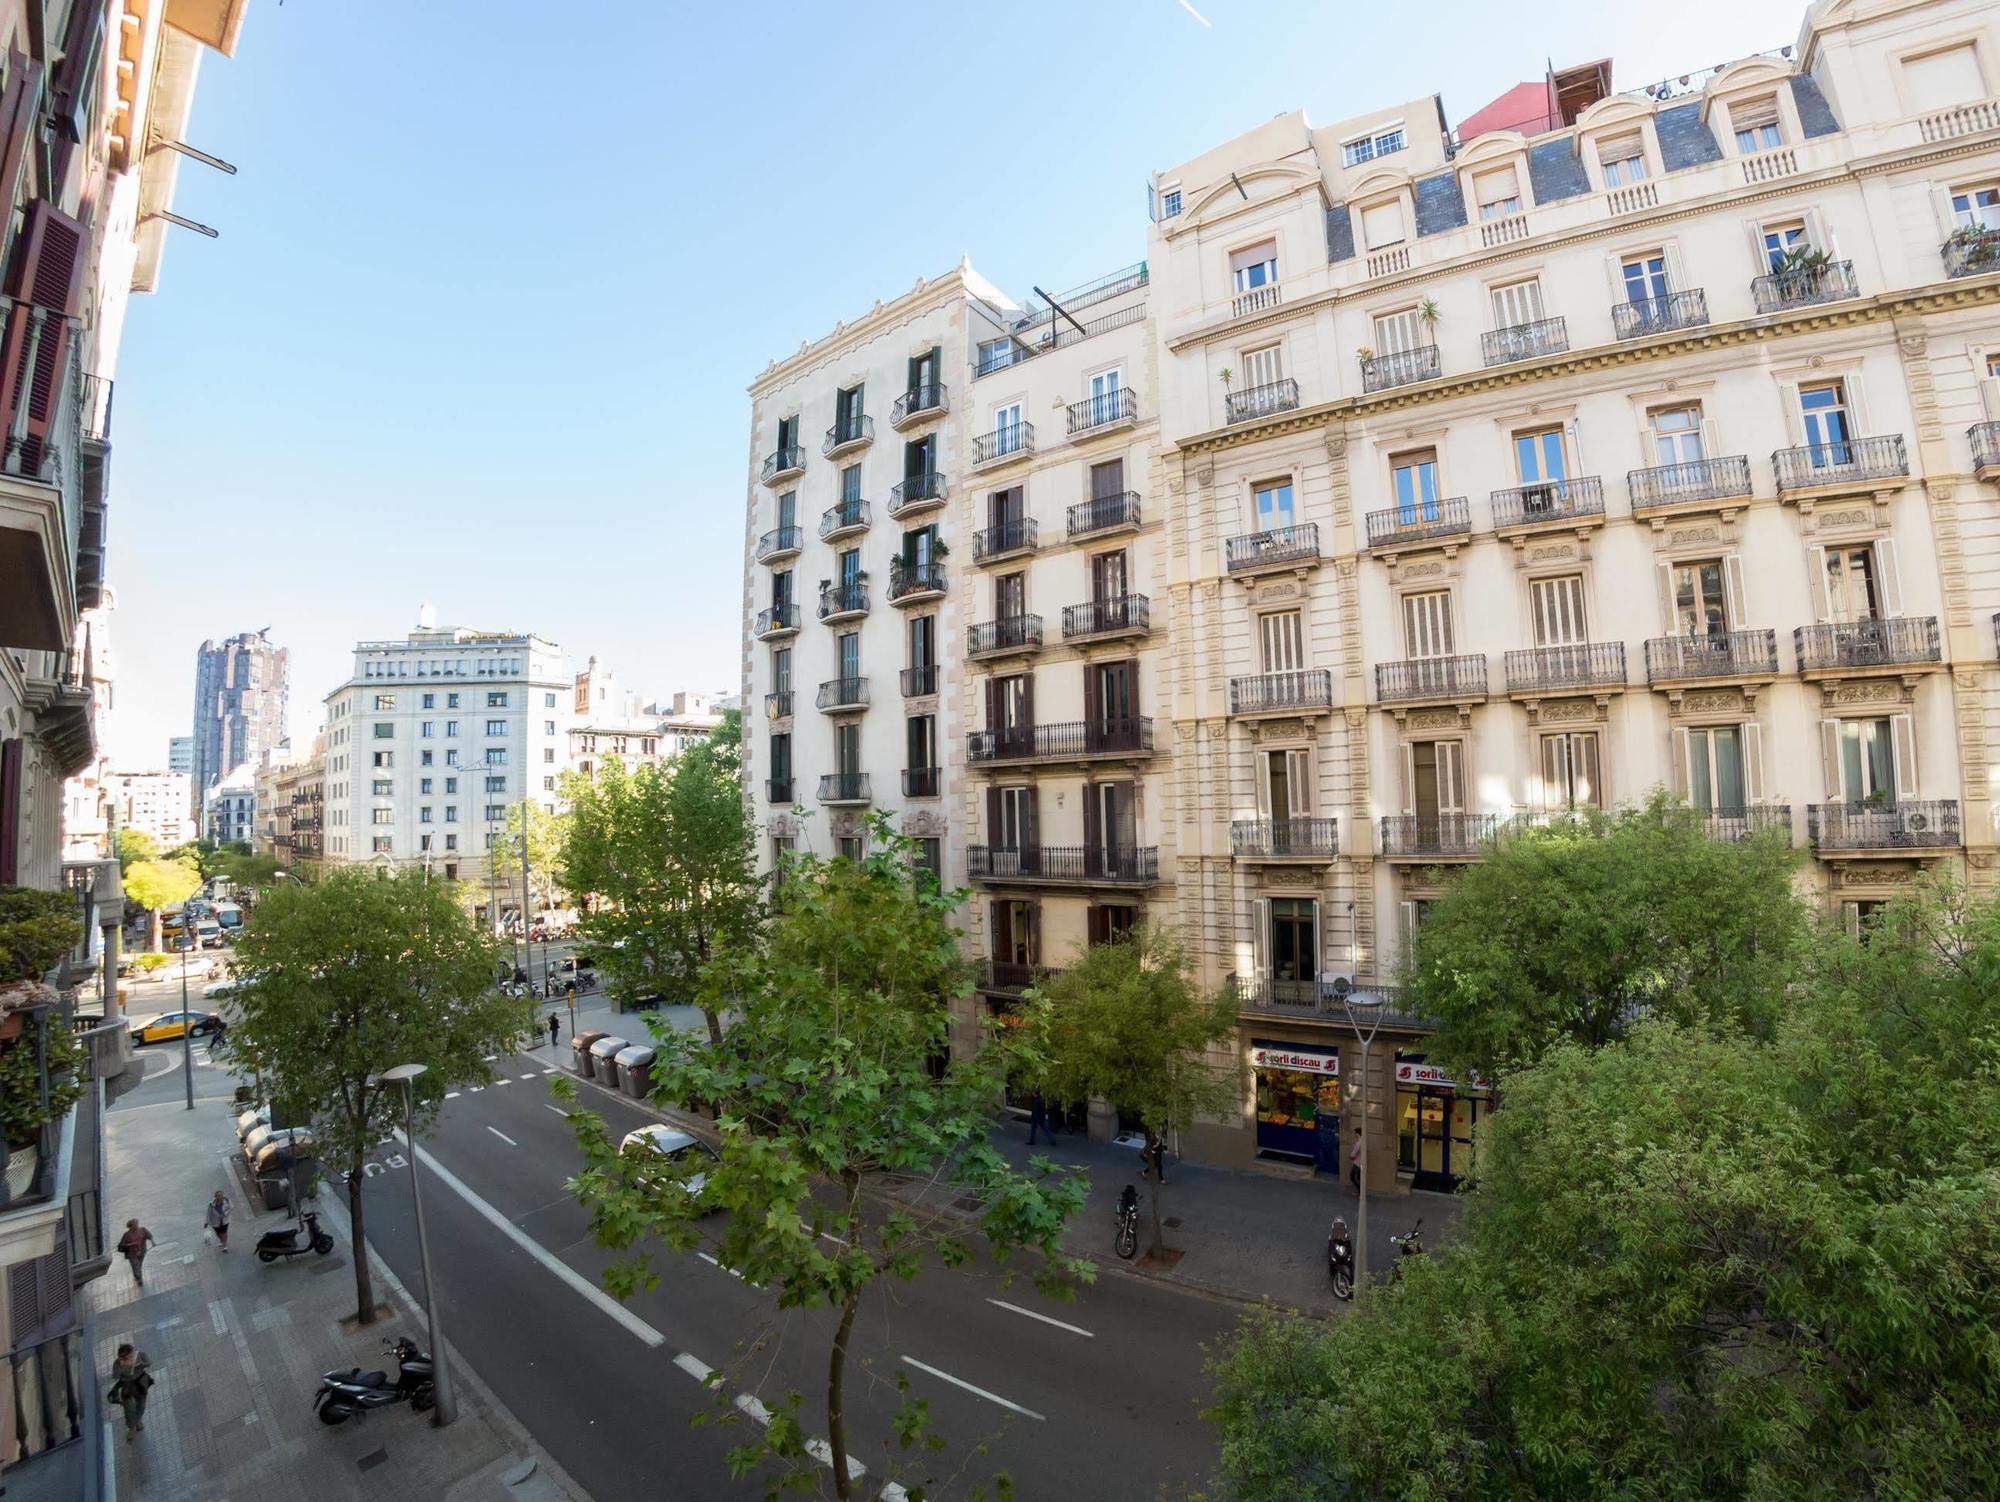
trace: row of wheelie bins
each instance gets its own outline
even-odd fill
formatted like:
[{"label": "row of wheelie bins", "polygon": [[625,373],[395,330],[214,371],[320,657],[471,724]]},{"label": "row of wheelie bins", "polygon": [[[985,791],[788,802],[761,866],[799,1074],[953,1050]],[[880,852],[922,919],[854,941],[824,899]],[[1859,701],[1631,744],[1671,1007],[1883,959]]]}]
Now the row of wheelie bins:
[{"label": "row of wheelie bins", "polygon": [[651,1073],[656,1051],[650,1046],[635,1043],[604,1031],[588,1031],[572,1038],[572,1069],[579,1077],[593,1080],[638,1099],[645,1099],[651,1091]]}]

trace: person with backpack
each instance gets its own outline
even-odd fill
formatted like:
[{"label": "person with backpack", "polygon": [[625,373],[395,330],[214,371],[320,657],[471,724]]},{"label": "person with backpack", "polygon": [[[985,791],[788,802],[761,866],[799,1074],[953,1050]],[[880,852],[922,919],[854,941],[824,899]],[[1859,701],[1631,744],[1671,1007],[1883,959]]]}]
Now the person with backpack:
[{"label": "person with backpack", "polygon": [[148,1357],[129,1343],[119,1345],[113,1365],[113,1381],[106,1396],[123,1410],[129,1443],[144,1427],[144,1417],[148,1394],[155,1380],[150,1374]]}]

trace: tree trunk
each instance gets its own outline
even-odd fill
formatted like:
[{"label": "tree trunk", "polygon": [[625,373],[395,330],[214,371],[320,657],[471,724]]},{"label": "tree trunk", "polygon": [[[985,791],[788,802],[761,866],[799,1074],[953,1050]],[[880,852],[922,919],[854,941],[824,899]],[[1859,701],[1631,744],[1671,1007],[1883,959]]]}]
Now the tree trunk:
[{"label": "tree trunk", "polygon": [[353,1241],[351,1254],[355,1269],[355,1282],[358,1305],[356,1321],[365,1326],[375,1322],[376,1309],[365,1239],[362,1187],[364,1182],[363,1159],[357,1154],[352,1163],[348,1186],[349,1211]]},{"label": "tree trunk", "polygon": [[827,1410],[828,1414],[828,1440],[833,1470],[836,1498],[846,1499],[850,1496],[843,1400],[844,1365],[849,1339],[857,1311],[861,1290],[857,1287],[846,1298],[829,1358]]},{"label": "tree trunk", "polygon": [[703,1014],[707,1024],[711,1045],[719,1049],[723,1042],[723,1032],[717,1012],[704,1009]]},{"label": "tree trunk", "polygon": [[1149,1128],[1145,1138],[1148,1163],[1152,1170],[1150,1176],[1150,1198],[1152,1221],[1152,1240],[1148,1255],[1152,1255],[1164,1252],[1165,1247],[1160,1199],[1161,1182],[1163,1175],[1163,1151],[1155,1152],[1156,1146],[1161,1142]]},{"label": "tree trunk", "polygon": [[149,911],[149,952],[156,953],[160,952],[162,940],[162,919],[160,910],[156,908]]}]

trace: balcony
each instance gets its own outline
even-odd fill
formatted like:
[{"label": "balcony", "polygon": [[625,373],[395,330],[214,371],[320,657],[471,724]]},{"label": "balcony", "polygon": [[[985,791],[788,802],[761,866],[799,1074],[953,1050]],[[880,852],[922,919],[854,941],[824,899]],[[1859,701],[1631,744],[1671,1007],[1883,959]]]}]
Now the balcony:
[{"label": "balcony", "polygon": [[1968,438],[1972,453],[1976,477],[1984,482],[2000,479],[2000,422],[1981,422],[1968,428]]},{"label": "balcony", "polygon": [[1032,423],[1022,421],[974,437],[973,468],[980,469],[1006,463],[1035,453],[1035,433]]},{"label": "balcony", "polygon": [[1807,805],[1808,837],[1816,854],[1901,855],[1912,851],[1957,849],[1962,843],[1960,805],[1956,799],[1886,803],[1836,803]]},{"label": "balcony", "polygon": [[970,733],[967,738],[967,762],[973,764],[1024,764],[1149,756],[1153,749],[1153,722],[1149,717],[1122,718],[1019,727]]},{"label": "balcony", "polygon": [[1645,645],[1647,679],[1652,686],[1695,682],[1760,679],[1773,677],[1779,671],[1774,629],[1751,629],[1711,634],[1698,634],[1649,639]]},{"label": "balcony", "polygon": [[1451,813],[1447,814],[1384,816],[1381,820],[1382,851],[1385,859],[1434,861],[1474,859],[1479,855],[1483,844],[1498,835],[1501,821],[1498,815]]},{"label": "balcony", "polygon": [[[1341,997],[1334,992],[1331,977],[1307,978],[1275,977],[1268,973],[1228,976],[1225,980],[1241,1011],[1287,1017],[1320,1018],[1338,1025],[1345,1032],[1348,1028],[1348,1013]],[[1395,988],[1369,984],[1355,994],[1376,1000],[1367,1015],[1389,1028],[1409,1032],[1434,1032],[1436,1023],[1403,1010]]]},{"label": "balcony", "polygon": [[1583,476],[1572,479],[1549,480],[1493,491],[1490,498],[1495,534],[1526,533],[1545,527],[1576,527],[1601,523],[1605,510],[1601,477]]},{"label": "balcony", "polygon": [[791,445],[777,449],[766,457],[762,464],[761,481],[768,486],[772,486],[801,474],[805,465],[805,451],[801,445]]},{"label": "balcony", "polygon": [[1064,640],[1097,640],[1148,634],[1150,628],[1150,598],[1142,594],[1127,594],[1064,607],[1062,623]]},{"label": "balcony", "polygon": [[1037,651],[1044,645],[1044,622],[1039,615],[1024,614],[971,625],[967,637],[967,658],[975,660],[987,659]]},{"label": "balcony", "polygon": [[1291,570],[1317,565],[1321,557],[1317,524],[1307,523],[1275,528],[1228,539],[1225,545],[1226,570],[1233,576],[1249,576],[1273,570]]},{"label": "balcony", "polygon": [[1485,699],[1488,692],[1487,658],[1483,653],[1458,656],[1414,659],[1376,664],[1377,699],[1384,703],[1408,703],[1428,701],[1460,702]]},{"label": "balcony", "polygon": [[1017,995],[1061,973],[1060,968],[1024,962],[984,959],[978,962],[977,988],[982,991],[1008,995]]},{"label": "balcony", "polygon": [[1228,712],[1233,718],[1279,714],[1315,714],[1330,711],[1333,701],[1331,671],[1324,668],[1282,671],[1232,678],[1228,686]]},{"label": "balcony", "polygon": [[793,526],[769,530],[760,537],[755,550],[756,560],[761,563],[770,563],[792,558],[802,549],[802,529]]},{"label": "balcony", "polygon": [[1614,334],[1621,339],[1637,338],[1706,325],[1709,320],[1703,288],[1668,293],[1663,296],[1631,300],[1613,304]]},{"label": "balcony", "polygon": [[1793,636],[1800,673],[1833,675],[1933,665],[1941,662],[1941,640],[1937,616],[1872,618],[1855,621],[1827,623],[1797,628]]},{"label": "balcony", "polygon": [[866,573],[862,573],[847,581],[822,586],[817,615],[822,622],[830,623],[864,616],[869,610]]},{"label": "balcony", "polygon": [[794,782],[790,777],[767,779],[765,783],[766,798],[769,803],[788,805],[792,803],[794,794]]},{"label": "balcony", "polygon": [[823,513],[819,526],[819,534],[823,541],[832,541],[861,533],[869,527],[872,519],[869,505],[866,501],[855,498],[842,501]]},{"label": "balcony", "polygon": [[908,476],[892,488],[888,508],[890,516],[900,520],[943,505],[949,495],[946,477],[940,472],[931,470]]},{"label": "balcony", "polygon": [[1137,530],[1141,524],[1140,498],[1137,492],[1125,492],[1095,497],[1070,506],[1067,512],[1067,531],[1070,541],[1106,535],[1125,530]]},{"label": "balcony", "polygon": [[1731,455],[1628,471],[1628,491],[1634,514],[1709,506],[1712,502],[1748,497],[1752,491],[1748,455]]},{"label": "balcony", "polygon": [[790,717],[794,711],[794,692],[788,689],[769,692],[765,695],[766,715],[767,719],[776,720]]},{"label": "balcony", "polygon": [[1406,506],[1400,506],[1367,513],[1366,526],[1369,549],[1378,552],[1393,552],[1428,542],[1467,536],[1471,530],[1469,504],[1465,497],[1452,497]]},{"label": "balcony", "polygon": [[785,603],[772,606],[760,611],[756,617],[754,633],[759,639],[768,640],[796,633],[800,627],[800,613],[796,604]]},{"label": "balcony", "polygon": [[1232,856],[1238,860],[1325,863],[1338,857],[1337,818],[1292,816],[1288,818],[1234,820],[1231,827]]},{"label": "balcony", "polygon": [[934,798],[940,796],[941,770],[935,767],[905,769],[901,774],[903,795],[908,798]]},{"label": "balcony", "polygon": [[939,692],[940,680],[939,668],[934,664],[901,669],[900,684],[903,697],[910,698],[927,696]]},{"label": "balcony", "polygon": [[1362,357],[1360,361],[1363,393],[1372,393],[1434,379],[1442,373],[1438,348],[1433,344],[1407,350]]},{"label": "balcony", "polygon": [[1886,435],[1805,445],[1775,451],[1772,457],[1780,499],[1795,499],[1804,494],[1835,494],[1861,490],[1893,490],[1910,473],[1903,435]]},{"label": "balcony", "polygon": [[1282,298],[1282,287],[1275,283],[1268,283],[1235,295],[1231,302],[1231,318],[1238,318],[1269,310],[1280,305]]},{"label": "balcony", "polygon": [[1489,367],[1568,351],[1569,345],[1565,319],[1559,316],[1481,333],[1482,364]]},{"label": "balcony", "polygon": [[816,697],[816,708],[831,713],[847,712],[866,708],[869,703],[868,681],[864,675],[838,678],[820,683]]},{"label": "balcony", "polygon": [[1941,246],[1941,254],[1947,278],[1956,278],[1989,273],[2000,269],[2000,228],[1962,227],[1954,232]]},{"label": "balcony", "polygon": [[857,450],[872,442],[874,435],[873,417],[863,414],[854,414],[837,422],[825,432],[822,447],[823,456],[831,458]]},{"label": "balcony", "polygon": [[1032,518],[1017,518],[977,531],[973,535],[974,564],[986,564],[1034,553],[1038,547],[1038,525]]},{"label": "balcony", "polygon": [[1229,424],[1272,416],[1297,409],[1301,405],[1296,379],[1286,378],[1225,395],[1225,422]]},{"label": "balcony", "polygon": [[1799,267],[1754,278],[1751,287],[1757,313],[1767,314],[1859,297],[1851,260],[1839,260],[1812,267]]},{"label": "balcony", "polygon": [[948,409],[948,393],[941,383],[929,383],[912,387],[897,398],[892,406],[890,420],[891,427],[900,431],[940,416]]},{"label": "balcony", "polygon": [[818,791],[818,801],[824,805],[833,806],[866,804],[872,801],[869,773],[865,772],[836,772],[821,776]]},{"label": "balcony", "polygon": [[1150,887],[1158,882],[1158,847],[1065,847],[1025,846],[1009,848],[975,845],[968,847],[968,876],[975,881],[1015,884],[1102,885],[1125,887]]},{"label": "balcony", "polygon": [[1068,436],[1075,439],[1131,427],[1137,420],[1136,392],[1127,387],[1068,404],[1066,411]]},{"label": "balcony", "polygon": [[1781,832],[1788,847],[1792,840],[1792,807],[1788,804],[1747,806],[1742,808],[1704,811],[1710,837],[1721,842],[1739,843],[1773,832]]},{"label": "balcony", "polygon": [[1562,693],[1622,691],[1626,684],[1626,654],[1624,642],[1599,642],[1507,651],[1503,660],[1508,693],[1515,698],[1539,698]]},{"label": "balcony", "polygon": [[946,572],[943,562],[936,559],[913,561],[899,556],[891,559],[888,593],[889,603],[899,606],[915,605],[940,598],[946,589]]}]

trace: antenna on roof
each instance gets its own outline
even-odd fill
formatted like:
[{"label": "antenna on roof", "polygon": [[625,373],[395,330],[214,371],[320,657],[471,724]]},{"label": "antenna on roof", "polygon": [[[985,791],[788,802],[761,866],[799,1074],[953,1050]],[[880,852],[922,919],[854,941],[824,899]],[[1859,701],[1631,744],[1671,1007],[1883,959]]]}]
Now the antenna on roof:
[{"label": "antenna on roof", "polygon": [[1232,182],[1237,188],[1244,201],[1248,202],[1248,195],[1236,174],[1233,170],[1230,174],[1230,178]]}]

